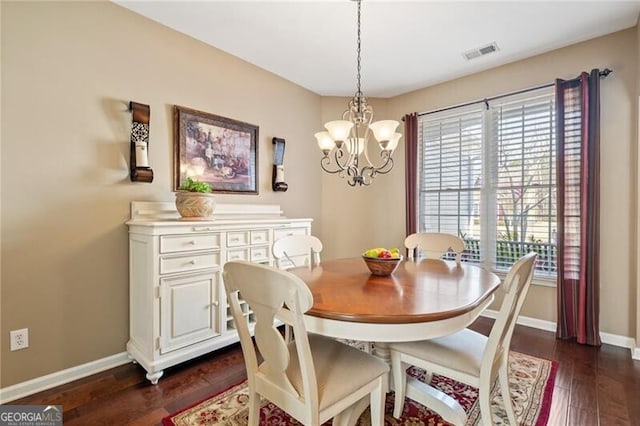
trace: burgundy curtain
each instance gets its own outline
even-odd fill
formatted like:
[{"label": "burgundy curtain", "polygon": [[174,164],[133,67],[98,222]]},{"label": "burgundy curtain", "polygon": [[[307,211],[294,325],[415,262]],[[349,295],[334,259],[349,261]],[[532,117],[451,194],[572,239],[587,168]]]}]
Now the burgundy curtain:
[{"label": "burgundy curtain", "polygon": [[417,231],[416,208],[417,186],[417,168],[418,134],[417,113],[412,113],[403,116],[404,126],[405,150],[405,171],[406,211],[406,234],[407,236]]},{"label": "burgundy curtain", "polygon": [[567,339],[576,338],[578,343],[599,346],[601,342],[599,334],[599,164],[600,126],[599,122],[600,108],[599,70],[595,69],[589,74],[584,72],[576,80],[556,80],[557,182],[558,186],[557,203],[558,221],[557,244],[558,248],[557,299],[558,317],[556,334],[558,338]]}]

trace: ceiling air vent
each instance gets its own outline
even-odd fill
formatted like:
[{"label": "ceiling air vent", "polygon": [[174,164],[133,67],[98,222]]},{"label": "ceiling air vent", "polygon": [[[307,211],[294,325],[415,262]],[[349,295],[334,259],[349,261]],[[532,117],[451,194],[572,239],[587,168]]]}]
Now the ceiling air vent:
[{"label": "ceiling air vent", "polygon": [[473,49],[463,53],[464,57],[468,60],[470,60],[495,52],[499,50],[497,45],[494,41],[493,43],[483,46],[479,48]]}]

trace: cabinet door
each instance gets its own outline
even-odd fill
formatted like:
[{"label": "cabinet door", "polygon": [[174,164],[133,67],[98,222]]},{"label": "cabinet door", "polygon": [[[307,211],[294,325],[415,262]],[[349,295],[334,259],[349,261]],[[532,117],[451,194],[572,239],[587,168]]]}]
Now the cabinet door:
[{"label": "cabinet door", "polygon": [[220,319],[219,286],[220,280],[218,270],[200,273],[163,278],[160,281],[160,292],[161,296],[160,307],[160,322],[161,326],[160,335],[160,352],[165,353],[220,335]]}]

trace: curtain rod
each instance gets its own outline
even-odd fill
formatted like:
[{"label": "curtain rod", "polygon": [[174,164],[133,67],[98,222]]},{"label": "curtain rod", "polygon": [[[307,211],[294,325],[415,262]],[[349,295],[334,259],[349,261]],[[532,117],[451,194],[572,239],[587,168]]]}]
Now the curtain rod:
[{"label": "curtain rod", "polygon": [[[417,116],[427,115],[459,108],[468,106],[480,103],[486,104],[488,109],[488,102],[498,99],[514,95],[520,94],[545,88],[554,86],[556,83],[549,83],[542,85],[525,89],[504,94],[491,97],[469,102],[448,107],[430,111],[422,112],[418,113]],[[601,78],[606,77],[613,72],[610,68],[606,68],[598,73]],[[565,81],[570,81],[577,80],[582,77],[578,77],[571,79]]]}]

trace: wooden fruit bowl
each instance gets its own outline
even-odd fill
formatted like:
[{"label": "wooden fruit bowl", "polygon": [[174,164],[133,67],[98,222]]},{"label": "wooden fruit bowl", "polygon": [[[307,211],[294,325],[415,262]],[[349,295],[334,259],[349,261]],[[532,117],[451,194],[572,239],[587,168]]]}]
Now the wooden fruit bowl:
[{"label": "wooden fruit bowl", "polygon": [[400,258],[375,258],[369,257],[362,255],[363,260],[373,275],[382,276],[387,276],[392,274],[402,260],[403,256],[398,257]]}]

